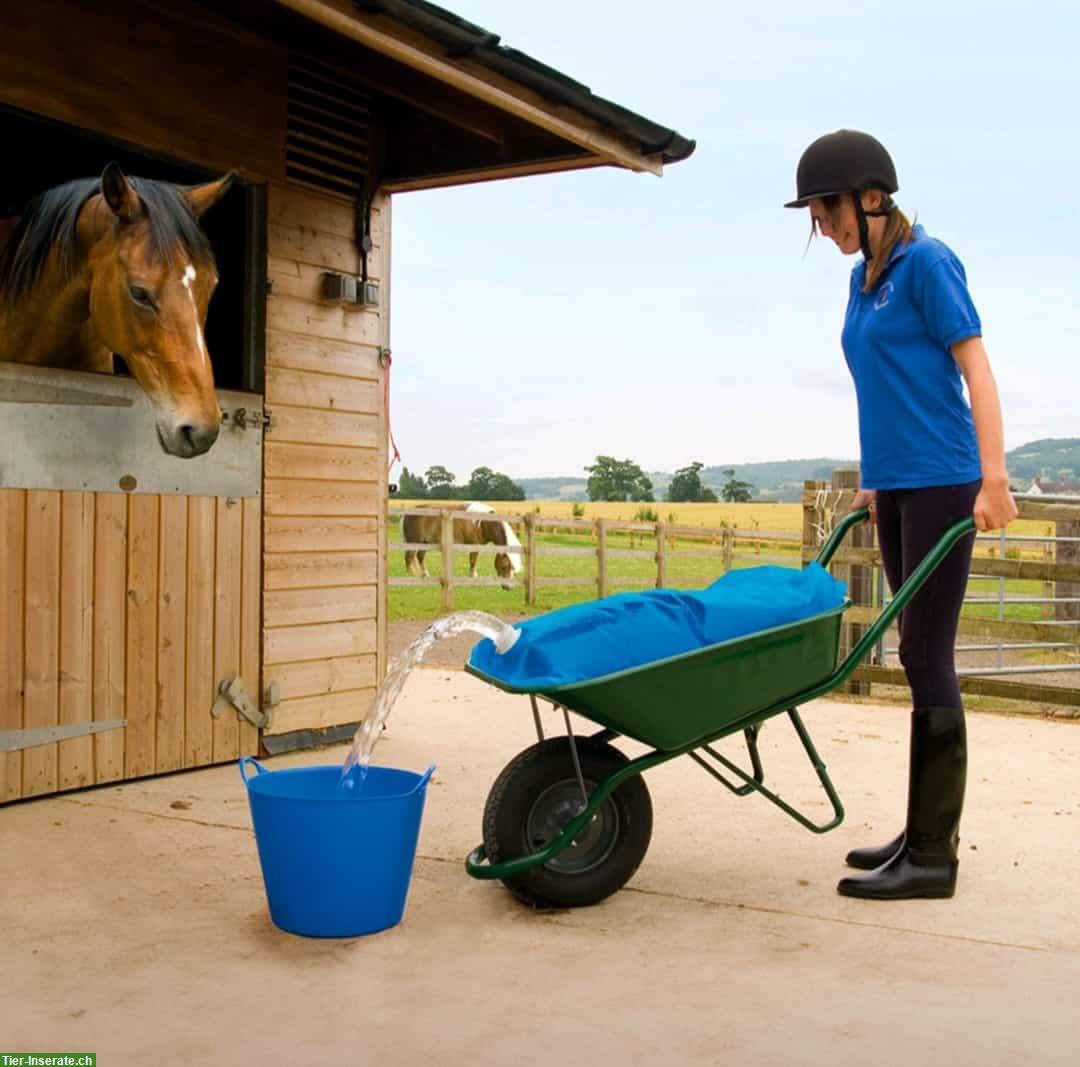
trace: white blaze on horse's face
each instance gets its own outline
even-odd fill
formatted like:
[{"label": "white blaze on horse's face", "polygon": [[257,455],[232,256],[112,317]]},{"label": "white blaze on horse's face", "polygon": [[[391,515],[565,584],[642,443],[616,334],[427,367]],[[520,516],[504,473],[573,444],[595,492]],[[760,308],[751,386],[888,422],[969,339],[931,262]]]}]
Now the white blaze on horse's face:
[{"label": "white blaze on horse's face", "polygon": [[169,262],[155,262],[136,245],[137,233],[129,235],[133,246],[121,259],[124,269],[112,288],[113,322],[119,325],[112,349],[123,357],[155,408],[158,437],[166,453],[189,459],[207,451],[217,439],[220,423],[220,410],[214,386],[212,368],[202,329],[217,276],[210,264],[195,265],[177,251]]},{"label": "white blaze on horse's face", "polygon": [[189,264],[185,269],[182,280],[183,285],[187,291],[191,307],[197,344],[204,363],[208,362],[209,358],[205,343],[201,321],[193,290],[193,284],[197,277],[197,272],[193,266]]}]

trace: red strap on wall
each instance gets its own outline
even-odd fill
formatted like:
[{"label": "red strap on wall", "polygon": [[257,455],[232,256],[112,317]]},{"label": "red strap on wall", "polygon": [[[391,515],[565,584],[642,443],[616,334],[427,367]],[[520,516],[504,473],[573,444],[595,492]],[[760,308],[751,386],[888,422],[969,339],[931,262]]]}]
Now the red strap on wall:
[{"label": "red strap on wall", "polygon": [[389,476],[395,464],[401,461],[401,456],[394,440],[390,418],[390,376],[392,360],[389,350],[383,350],[383,356],[385,363],[384,396],[384,409],[386,413],[387,427],[390,445],[392,450],[392,456],[389,462],[387,476],[389,481]]}]

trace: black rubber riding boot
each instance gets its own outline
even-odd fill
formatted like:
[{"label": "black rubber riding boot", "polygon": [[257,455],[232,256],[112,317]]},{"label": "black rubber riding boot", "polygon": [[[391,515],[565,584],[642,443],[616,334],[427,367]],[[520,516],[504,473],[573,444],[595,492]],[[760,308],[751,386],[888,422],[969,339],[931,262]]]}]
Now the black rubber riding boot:
[{"label": "black rubber riding boot", "polygon": [[928,708],[915,710],[912,715],[911,746],[907,829],[904,847],[883,865],[867,875],[842,879],[838,885],[839,894],[863,898],[892,900],[926,897],[951,897],[955,889],[958,865],[957,847],[966,778],[966,735],[963,710],[959,708]]},{"label": "black rubber riding boot", "polygon": [[875,848],[862,848],[849,851],[845,858],[845,862],[848,866],[862,870],[873,870],[889,861],[894,856],[905,846],[906,834],[902,832],[886,845]]}]

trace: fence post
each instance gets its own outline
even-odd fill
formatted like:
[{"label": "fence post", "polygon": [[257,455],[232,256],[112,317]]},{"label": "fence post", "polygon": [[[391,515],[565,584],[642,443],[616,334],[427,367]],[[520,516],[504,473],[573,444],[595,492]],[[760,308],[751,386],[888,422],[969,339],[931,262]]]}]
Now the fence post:
[{"label": "fence post", "polygon": [[820,535],[820,528],[822,516],[819,512],[816,500],[817,495],[827,490],[828,484],[822,481],[806,480],[804,484],[803,507],[803,531],[802,540],[804,557],[814,555],[823,540]]},{"label": "fence post", "polygon": [[607,596],[608,592],[607,557],[606,552],[607,520],[603,518],[597,518],[596,523],[598,570],[597,586],[599,599]]},{"label": "fence post", "polygon": [[[1080,563],[1080,542],[1055,542],[1055,553],[1057,563]],[[1055,603],[1055,619],[1059,621],[1074,621],[1080,619],[1080,603]],[[1056,536],[1061,537],[1080,537],[1080,521],[1067,521],[1057,520],[1056,525]],[[1080,596],[1080,584],[1069,582],[1056,582],[1054,597],[1073,597]]]},{"label": "fence post", "polygon": [[659,521],[655,526],[656,552],[655,559],[657,566],[656,588],[664,588],[667,580],[666,539],[666,524]]},{"label": "fence post", "polygon": [[[872,567],[861,565],[842,565],[832,569],[836,578],[847,583],[849,597],[853,605],[870,607],[873,603]],[[838,492],[844,490],[857,491],[860,485],[860,471],[856,469],[835,469],[832,476],[832,488]],[[847,655],[869,627],[865,624],[843,623],[841,632],[840,653],[841,658]],[[851,546],[857,548],[874,547],[874,527],[864,523],[851,531]],[[870,683],[863,681],[848,681],[843,688],[846,692],[859,695],[870,695]]]},{"label": "fence post", "polygon": [[537,573],[536,560],[536,544],[535,513],[527,513],[524,518],[526,537],[526,556],[525,589],[526,605],[532,605],[536,604],[536,577]]},{"label": "fence post", "polygon": [[723,572],[727,573],[731,571],[733,567],[735,532],[733,528],[725,528],[722,533],[722,545],[723,549],[722,558],[722,564]]},{"label": "fence post", "polygon": [[[1055,605],[1052,601],[1055,595],[1055,584],[1049,577],[1042,582],[1042,595],[1049,603],[1042,605],[1041,618],[1055,618]],[[1057,543],[1052,541],[1045,541],[1042,547],[1042,559],[1046,567],[1048,576],[1051,572],[1055,561],[1055,554],[1054,550]],[[1056,524],[1054,524],[1054,530],[1056,535]],[[1047,526],[1048,534],[1051,528]]]},{"label": "fence post", "polygon": [[453,544],[454,538],[452,513],[448,510],[444,509],[440,512],[441,518],[440,543],[442,562],[442,607],[444,611],[452,611],[454,606],[453,581],[454,555]]}]

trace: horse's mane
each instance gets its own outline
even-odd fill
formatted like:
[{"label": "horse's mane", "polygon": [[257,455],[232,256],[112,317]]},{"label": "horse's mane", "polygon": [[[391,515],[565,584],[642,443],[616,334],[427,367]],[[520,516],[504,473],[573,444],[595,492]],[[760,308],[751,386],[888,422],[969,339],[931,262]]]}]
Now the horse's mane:
[{"label": "horse's mane", "polygon": [[[80,211],[90,198],[101,192],[100,178],[74,180],[43,192],[30,202],[0,256],[0,296],[12,303],[19,301],[38,283],[51,250],[56,246],[63,278],[71,277],[76,265],[76,223]],[[178,244],[193,258],[200,261],[213,261],[211,246],[190,208],[181,188],[171,184],[128,177],[145,206],[152,252],[155,257],[168,260]]]}]

